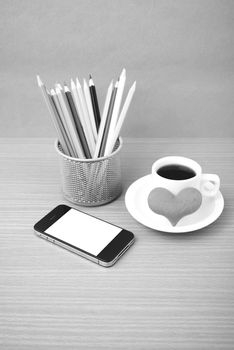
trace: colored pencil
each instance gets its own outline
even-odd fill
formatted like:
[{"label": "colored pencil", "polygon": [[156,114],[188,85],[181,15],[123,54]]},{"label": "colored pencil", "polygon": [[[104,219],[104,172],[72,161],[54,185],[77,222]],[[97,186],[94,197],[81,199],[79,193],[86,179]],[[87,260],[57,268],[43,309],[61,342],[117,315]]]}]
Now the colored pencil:
[{"label": "colored pencil", "polygon": [[59,124],[57,112],[50,95],[48,93],[46,88],[44,84],[41,80],[39,76],[40,75],[37,75],[37,79],[38,85],[40,88],[50,114],[55,128],[56,130],[59,141],[63,149],[63,151],[69,155],[69,151],[67,146]]},{"label": "colored pencil", "polygon": [[60,84],[56,84],[55,87],[55,95],[56,97],[55,102],[57,103],[59,112],[60,112],[60,117],[65,129],[69,139],[70,145],[73,151],[73,157],[77,157],[77,154],[75,146],[72,140],[72,135],[70,131],[69,125],[68,124],[67,119],[65,115],[59,99],[58,97],[58,93],[60,90],[62,94],[63,90]]},{"label": "colored pencil", "polygon": [[123,69],[120,76],[119,80],[118,89],[116,96],[113,112],[110,125],[107,139],[106,144],[106,148],[109,148],[109,145],[113,137],[114,132],[119,115],[120,106],[121,106],[122,97],[124,89],[126,78],[126,71],[127,70]]},{"label": "colored pencil", "polygon": [[106,148],[105,153],[104,155],[106,156],[111,153],[119,136],[120,131],[121,129],[127,113],[132,99],[135,91],[136,86],[136,82],[135,81],[129,90],[129,91],[124,104],[118,120],[116,126],[112,139],[110,141],[108,148]]},{"label": "colored pencil", "polygon": [[89,132],[87,124],[85,118],[81,103],[78,93],[77,88],[74,81],[71,78],[71,91],[73,98],[78,114],[80,118],[80,121],[82,125],[87,141],[88,145],[90,145],[89,136]]},{"label": "colored pencil", "polygon": [[65,141],[70,154],[70,156],[74,157],[75,155],[75,153],[70,142],[70,136],[68,133],[67,128],[64,122],[62,109],[61,108],[58,98],[54,89],[51,89],[51,97],[54,103],[57,110],[57,112],[59,123],[60,129],[62,132],[64,136]]},{"label": "colored pencil", "polygon": [[85,79],[83,79],[83,88],[86,102],[89,115],[91,126],[95,141],[96,143],[97,135],[97,130],[95,122],[94,114],[91,100],[90,91],[87,83]]},{"label": "colored pencil", "polygon": [[113,87],[113,82],[112,80],[108,88],[106,96],[101,120],[98,132],[98,134],[95,151],[94,154],[94,158],[97,158],[99,153],[105,127],[108,111],[109,106],[111,98]]},{"label": "colored pencil", "polygon": [[89,85],[90,93],[93,110],[94,114],[96,127],[97,131],[99,130],[100,122],[101,120],[100,113],[97,96],[96,89],[92,78],[90,74]]},{"label": "colored pencil", "polygon": [[91,158],[91,156],[87,142],[82,125],[80,121],[80,119],[71,93],[68,87],[69,86],[64,85],[64,89],[70,108],[76,128],[78,134],[81,147],[84,153],[86,158]]},{"label": "colored pencil", "polygon": [[107,139],[109,131],[110,124],[111,122],[112,114],[114,106],[116,96],[118,88],[118,81],[117,81],[114,88],[112,92],[109,106],[108,110],[107,117],[102,139],[100,148],[98,156],[100,157],[104,156]]},{"label": "colored pencil", "polygon": [[78,139],[78,135],[76,129],[69,107],[64,91],[61,91],[57,86],[56,89],[56,93],[58,97],[59,101],[65,117],[67,126],[71,137],[71,142],[75,150],[76,156],[78,158],[85,158],[84,154],[79,141]]},{"label": "colored pencil", "polygon": [[95,149],[95,142],[94,137],[92,132],[92,128],[86,103],[85,99],[80,82],[79,82],[78,78],[76,78],[76,82],[77,92],[80,100],[83,113],[87,126],[88,135],[87,139],[89,146],[90,151],[92,156],[93,156]]}]

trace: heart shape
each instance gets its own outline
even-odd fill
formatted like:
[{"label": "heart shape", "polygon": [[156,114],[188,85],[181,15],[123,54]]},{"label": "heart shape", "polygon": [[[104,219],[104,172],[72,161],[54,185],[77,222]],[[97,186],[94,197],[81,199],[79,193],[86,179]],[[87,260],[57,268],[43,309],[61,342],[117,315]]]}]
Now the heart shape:
[{"label": "heart shape", "polygon": [[202,195],[197,189],[193,188],[188,188],[184,189],[175,195],[166,189],[158,187],[158,188],[153,189],[150,193],[148,197],[148,203],[151,210],[158,214],[166,217],[174,227],[179,222],[181,218],[185,216],[193,213],[198,210],[201,205],[202,201]]}]

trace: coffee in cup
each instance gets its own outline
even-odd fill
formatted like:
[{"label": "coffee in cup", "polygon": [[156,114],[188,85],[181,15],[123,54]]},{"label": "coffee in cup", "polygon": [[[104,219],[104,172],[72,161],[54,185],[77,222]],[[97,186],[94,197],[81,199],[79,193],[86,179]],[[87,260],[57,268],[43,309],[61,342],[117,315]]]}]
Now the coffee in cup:
[{"label": "coffee in cup", "polygon": [[194,170],[186,166],[178,164],[171,164],[163,166],[157,170],[157,174],[161,176],[162,177],[173,180],[186,180],[191,178],[195,176],[196,174]]}]

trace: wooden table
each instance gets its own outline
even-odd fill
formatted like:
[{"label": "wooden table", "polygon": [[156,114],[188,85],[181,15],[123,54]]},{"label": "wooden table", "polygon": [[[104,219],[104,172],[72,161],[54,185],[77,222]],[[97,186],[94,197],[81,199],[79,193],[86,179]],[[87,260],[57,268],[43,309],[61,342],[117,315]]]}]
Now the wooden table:
[{"label": "wooden table", "polygon": [[[122,160],[124,191],[121,197],[113,203],[97,208],[82,208],[87,212],[134,232],[137,240],[135,244],[114,267],[108,269],[101,267],[42,240],[33,233],[33,224],[58,203],[66,203],[61,194],[58,161],[51,139],[2,139],[0,150],[0,216],[0,258],[1,278],[0,301],[0,349],[82,349],[214,349],[234,349],[234,174],[234,139],[125,139],[122,154]],[[154,231],[141,225],[132,218],[125,208],[124,197],[127,188],[133,181],[150,172],[151,164],[158,158],[166,155],[183,155],[197,160],[207,172],[220,174],[222,184],[221,190],[225,199],[225,208],[223,214],[215,223],[197,232],[185,234],[167,234]]]}]

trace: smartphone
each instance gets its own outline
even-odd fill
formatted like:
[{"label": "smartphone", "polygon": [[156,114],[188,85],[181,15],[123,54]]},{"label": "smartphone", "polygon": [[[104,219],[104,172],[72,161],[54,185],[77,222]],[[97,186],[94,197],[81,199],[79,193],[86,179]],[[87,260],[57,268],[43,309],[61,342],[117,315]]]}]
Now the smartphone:
[{"label": "smartphone", "polygon": [[40,237],[64,248],[105,267],[111,267],[125,252],[134,242],[134,237],[133,233],[124,229],[114,225],[66,205],[59,205],[50,212],[38,222],[34,226],[34,230]]}]

